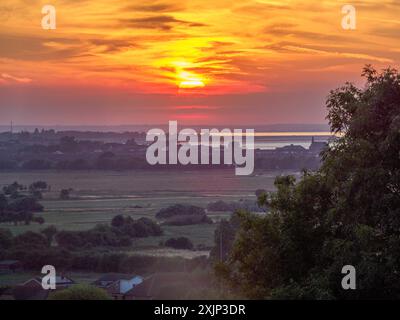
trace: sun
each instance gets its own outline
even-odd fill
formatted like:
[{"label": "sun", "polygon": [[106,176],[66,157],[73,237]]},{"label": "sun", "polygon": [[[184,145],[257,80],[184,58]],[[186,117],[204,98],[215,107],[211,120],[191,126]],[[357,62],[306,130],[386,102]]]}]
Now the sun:
[{"label": "sun", "polygon": [[177,75],[177,80],[179,88],[183,89],[187,89],[200,88],[205,87],[205,83],[201,76],[193,73],[191,72],[184,71],[180,71]]},{"label": "sun", "polygon": [[204,87],[205,85],[203,81],[199,80],[188,80],[184,81],[181,81],[179,84],[179,88],[184,88],[182,89],[189,88],[187,89],[193,88],[197,88]]}]

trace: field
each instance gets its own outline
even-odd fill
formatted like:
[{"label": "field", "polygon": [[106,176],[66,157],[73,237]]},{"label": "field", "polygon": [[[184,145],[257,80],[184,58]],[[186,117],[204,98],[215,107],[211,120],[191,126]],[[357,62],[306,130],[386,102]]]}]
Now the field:
[{"label": "field", "polygon": [[[50,225],[54,225],[60,230],[83,230],[91,228],[100,223],[109,223],[116,214],[126,214],[134,218],[147,217],[155,219],[155,214],[159,209],[176,203],[189,204],[205,207],[210,202],[218,200],[225,200],[230,201],[244,199],[255,199],[254,190],[261,188],[268,190],[273,190],[273,182],[275,177],[280,172],[267,172],[250,176],[235,176],[233,170],[212,170],[208,171],[138,171],[118,172],[96,171],[75,171],[67,172],[47,171],[0,173],[0,187],[16,181],[26,186],[37,180],[46,181],[51,187],[49,192],[44,193],[44,198],[41,202],[45,209],[40,215],[44,216],[46,222],[42,225],[34,223],[16,226],[9,224],[1,224],[1,228],[8,228],[15,234],[31,230],[38,231]],[[180,252],[157,248],[160,241],[164,241],[171,237],[184,236],[190,238],[195,246],[200,245],[210,247],[213,243],[213,236],[216,224],[210,225],[174,226],[163,226],[164,236],[143,238],[135,240],[131,249],[132,253],[144,253],[161,255],[186,254]],[[60,189],[72,188],[72,200],[59,200]],[[209,216],[215,221],[229,217],[229,213],[209,212]],[[203,251],[196,254],[204,254]]]}]

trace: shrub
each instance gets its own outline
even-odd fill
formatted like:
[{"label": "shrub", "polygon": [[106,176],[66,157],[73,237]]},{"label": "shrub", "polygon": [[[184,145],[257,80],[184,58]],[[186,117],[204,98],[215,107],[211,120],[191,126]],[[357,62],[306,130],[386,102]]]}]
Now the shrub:
[{"label": "shrub", "polygon": [[180,237],[178,238],[172,238],[168,239],[165,243],[165,246],[170,247],[176,249],[185,249],[192,250],[193,248],[193,244],[188,238],[184,237]]},{"label": "shrub", "polygon": [[78,285],[74,285],[68,288],[51,294],[49,298],[51,300],[110,300],[111,298],[104,289],[98,288],[94,286],[80,284]]},{"label": "shrub", "polygon": [[156,218],[163,219],[165,219],[173,216],[184,215],[203,215],[206,213],[204,209],[205,208],[197,207],[199,206],[187,205],[178,204],[159,210],[156,214]]}]

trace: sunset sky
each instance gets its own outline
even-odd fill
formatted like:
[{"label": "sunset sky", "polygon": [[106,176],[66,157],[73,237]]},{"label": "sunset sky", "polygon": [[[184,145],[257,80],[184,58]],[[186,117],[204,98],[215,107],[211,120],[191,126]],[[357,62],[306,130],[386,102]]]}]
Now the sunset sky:
[{"label": "sunset sky", "polygon": [[[362,86],[360,75],[363,65],[371,64],[380,69],[388,66],[400,67],[400,0],[355,0],[346,2],[335,0],[240,0],[193,0],[189,1],[105,0],[90,1],[86,0],[2,0],[0,4],[0,124],[7,124],[12,120],[19,124],[75,124],[79,125],[102,124],[156,124],[174,120],[190,124],[206,124],[247,125],[281,123],[324,123],[325,113],[324,101],[328,92],[348,80]],[[41,7],[46,4],[53,4],[57,11],[57,30],[43,30],[41,26]],[[341,7],[346,3],[352,4],[357,9],[357,30],[343,30]]]}]

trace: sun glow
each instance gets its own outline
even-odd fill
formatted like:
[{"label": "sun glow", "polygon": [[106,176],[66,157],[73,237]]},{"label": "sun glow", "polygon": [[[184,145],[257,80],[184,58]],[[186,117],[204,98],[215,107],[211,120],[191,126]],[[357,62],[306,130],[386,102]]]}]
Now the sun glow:
[{"label": "sun glow", "polygon": [[203,87],[205,86],[203,82],[200,80],[186,80],[188,81],[184,81],[180,82],[179,87],[180,88],[196,88]]},{"label": "sun glow", "polygon": [[179,88],[185,89],[198,88],[204,87],[205,85],[204,81],[202,80],[200,76],[190,72],[182,71],[177,74],[177,76],[178,84]]}]

